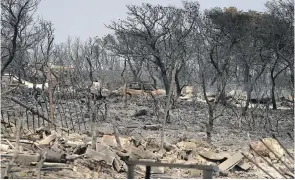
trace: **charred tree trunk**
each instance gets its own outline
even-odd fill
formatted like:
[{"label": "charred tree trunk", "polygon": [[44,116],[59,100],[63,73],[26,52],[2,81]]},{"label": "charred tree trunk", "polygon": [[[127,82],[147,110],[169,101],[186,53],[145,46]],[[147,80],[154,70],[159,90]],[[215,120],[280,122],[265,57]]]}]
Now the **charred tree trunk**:
[{"label": "charred tree trunk", "polygon": [[[277,106],[275,96],[275,91],[276,83],[275,81],[278,75],[280,74],[290,66],[291,65],[288,65],[284,67],[275,74],[275,69],[277,66],[279,60],[279,56],[277,53],[277,58],[274,63],[272,67],[271,68],[270,76],[272,85],[271,90],[271,97],[272,101],[273,109],[277,109]],[[293,81],[292,82],[293,84]]]},{"label": "charred tree trunk", "polygon": [[245,95],[247,96],[246,99],[246,103],[244,107],[242,109],[242,116],[246,116],[246,112],[248,109],[249,103],[250,105],[251,93],[252,91],[250,74],[250,69],[249,65],[245,62],[244,63],[244,90],[245,90],[247,94]]},{"label": "charred tree trunk", "polygon": [[136,82],[139,80],[138,74],[139,76],[139,71],[136,71],[136,70],[132,64],[131,60],[128,56],[127,61],[133,76],[133,81]]},{"label": "charred tree trunk", "polygon": [[149,75],[153,82],[154,87],[157,88],[158,88],[158,82],[157,84],[158,81],[156,77],[155,78],[155,73],[150,67],[149,63],[148,62],[146,66],[149,73]]},{"label": "charred tree trunk", "polygon": [[[91,126],[92,142],[92,149],[95,150],[96,150],[96,148],[97,136],[98,136],[96,132],[96,114],[97,110],[96,103],[96,99],[94,96],[93,101],[93,108],[91,108],[91,115],[90,113],[91,119],[90,117],[91,121]],[[89,102],[88,100],[89,104],[87,105],[90,105],[90,100]]]},{"label": "charred tree trunk", "polygon": [[275,82],[274,69],[275,68],[272,68],[271,73],[271,81],[272,85],[271,90],[271,98],[274,111],[275,109],[276,111],[277,107],[275,96],[275,84],[276,86]]},{"label": "charred tree trunk", "polygon": [[152,75],[151,78],[152,78],[154,87],[157,88],[158,87],[157,82],[157,81]]},{"label": "charred tree trunk", "polygon": [[252,91],[250,87],[248,87],[247,92],[247,97],[245,106],[242,108],[242,116],[246,116],[246,112],[248,109],[250,102],[251,97],[251,93]]},{"label": "charred tree trunk", "polygon": [[167,96],[169,92],[171,87],[170,87],[167,74],[166,71],[163,71],[161,70],[162,75],[163,83],[165,87],[166,93]]},{"label": "charred tree trunk", "polygon": [[176,96],[179,97],[181,93],[182,88],[181,87],[178,76],[177,72],[175,75],[175,79],[176,91]]},{"label": "charred tree trunk", "polygon": [[218,93],[216,94],[219,94],[219,97],[218,102],[219,100],[221,104],[225,106],[226,104],[226,96],[224,83],[222,77],[222,75],[219,75],[217,83],[217,87]]},{"label": "charred tree trunk", "polygon": [[124,68],[121,74],[121,77],[123,81],[124,85],[124,89],[123,96],[124,94],[123,98],[124,108],[127,108],[127,82],[125,78],[124,79],[124,75],[126,68],[126,60],[125,58],[124,64]]},{"label": "charred tree trunk", "polygon": [[220,103],[225,106],[226,104],[226,95],[224,90],[223,89],[220,93]]},{"label": "charred tree trunk", "polygon": [[212,107],[210,105],[208,108],[209,117],[209,121],[206,128],[207,142],[210,143],[212,142],[212,135],[213,127],[214,115],[214,111]]},{"label": "charred tree trunk", "polygon": [[201,80],[203,92],[204,97],[208,107],[209,121],[206,125],[206,130],[207,142],[210,143],[212,142],[212,135],[214,120],[214,111],[215,105],[210,102],[207,95],[207,94],[205,79],[203,71],[201,74]]},{"label": "charred tree trunk", "polygon": [[[171,88],[169,92],[168,93],[167,99],[166,100],[165,109],[165,113],[164,118],[162,124],[161,139],[160,150],[162,150],[164,146],[164,135],[165,127],[166,123],[170,123],[170,114],[169,116],[171,98],[173,93],[173,88]],[[173,87],[173,86],[175,79],[174,80],[175,75],[175,71],[177,70],[173,69],[170,69],[172,70],[171,81],[171,87]]]},{"label": "charred tree trunk", "polygon": [[261,69],[260,72],[256,73],[258,74],[253,79],[252,81],[249,74],[248,78],[249,76],[248,83],[246,85],[247,96],[246,103],[245,107],[242,108],[242,116],[245,116],[246,114],[246,112],[248,108],[251,97],[251,95],[254,85],[257,81],[259,78],[263,73],[266,68],[266,64],[263,64]]},{"label": "charred tree trunk", "polygon": [[[171,123],[170,118],[170,109],[171,101],[173,102],[173,100],[172,96],[174,92],[173,93],[174,88],[175,78],[176,69],[172,69],[171,76],[170,75],[171,79],[169,87],[170,85],[170,92],[169,90],[166,103],[165,112],[165,122],[167,123]],[[173,103],[172,104],[173,107]]]},{"label": "charred tree trunk", "polygon": [[291,62],[290,68],[291,76],[290,74],[291,80],[291,82],[294,87],[294,66]]},{"label": "charred tree trunk", "polygon": [[249,87],[250,75],[249,66],[247,65],[245,65],[244,70],[244,79],[243,77],[244,85],[244,90],[247,91],[248,85]]},{"label": "charred tree trunk", "polygon": [[176,98],[178,98],[181,94],[182,89],[185,85],[184,86],[182,82],[182,86],[180,82],[182,81],[179,79],[179,75],[182,69],[183,69],[184,63],[181,64],[181,65],[177,70],[175,74],[175,78],[174,76],[175,80],[176,92]]},{"label": "charred tree trunk", "polygon": [[274,111],[275,109],[276,111],[277,107],[275,96],[275,84],[276,83],[272,82],[271,95],[272,103]]},{"label": "charred tree trunk", "polygon": [[[157,65],[160,69],[161,74],[163,81],[163,83],[165,87],[166,93],[167,96],[169,92],[171,87],[170,88],[170,83],[168,79],[166,67],[165,69],[165,66],[161,60],[161,58],[157,56],[153,56],[155,57],[155,63],[154,61],[155,65]],[[170,74],[171,76],[171,73]]]},{"label": "charred tree trunk", "polygon": [[21,72],[19,68],[18,73],[18,82],[21,83],[22,83],[21,78]]}]

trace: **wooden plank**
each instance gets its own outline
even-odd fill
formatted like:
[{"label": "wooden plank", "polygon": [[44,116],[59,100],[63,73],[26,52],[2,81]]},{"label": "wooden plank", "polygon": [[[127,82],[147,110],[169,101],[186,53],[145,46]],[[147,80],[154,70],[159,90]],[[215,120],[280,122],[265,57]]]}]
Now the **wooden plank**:
[{"label": "wooden plank", "polygon": [[241,161],[236,165],[238,166],[242,169],[246,171],[251,168],[250,164],[243,161]]},{"label": "wooden plank", "polygon": [[218,166],[221,171],[225,171],[233,167],[239,163],[243,158],[243,155],[241,153],[237,153],[235,154],[231,157],[230,157],[225,161]]}]

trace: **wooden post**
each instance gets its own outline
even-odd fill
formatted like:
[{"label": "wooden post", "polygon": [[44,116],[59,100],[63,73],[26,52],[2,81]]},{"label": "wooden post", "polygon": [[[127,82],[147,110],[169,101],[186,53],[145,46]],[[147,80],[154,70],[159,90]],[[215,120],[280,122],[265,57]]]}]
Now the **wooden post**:
[{"label": "wooden post", "polygon": [[213,170],[203,170],[203,179],[213,179]]},{"label": "wooden post", "polygon": [[134,179],[134,173],[135,167],[132,163],[132,165],[128,165],[127,179]]}]

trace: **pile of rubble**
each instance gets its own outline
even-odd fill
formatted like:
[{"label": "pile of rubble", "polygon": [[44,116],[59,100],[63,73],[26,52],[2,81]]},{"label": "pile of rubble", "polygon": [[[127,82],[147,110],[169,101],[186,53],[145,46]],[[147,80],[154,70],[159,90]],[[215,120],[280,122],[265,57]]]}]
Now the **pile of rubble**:
[{"label": "pile of rubble", "polygon": [[[220,171],[215,173],[215,177],[252,177],[256,178],[267,177],[266,175],[257,176],[254,171],[260,171],[256,164],[262,166],[263,162],[257,157],[252,163],[253,156],[253,152],[233,152],[221,151],[217,148],[201,140],[187,139],[174,144],[164,143],[164,149],[159,150],[160,144],[159,140],[155,138],[139,139],[132,137],[120,137],[118,143],[114,135],[100,133],[96,139],[90,136],[90,133],[78,134],[79,133],[64,134],[49,130],[45,128],[39,128],[35,133],[27,132],[22,135],[19,141],[19,153],[15,158],[14,164],[10,171],[10,176],[16,178],[36,178],[36,174],[41,173],[42,178],[125,178],[127,169],[128,168],[126,163],[130,160],[145,160],[159,162],[172,163],[195,164],[214,165],[218,166]],[[202,171],[194,169],[170,169],[166,167],[152,167],[152,172],[156,177],[166,174],[165,178],[170,177],[177,178],[202,177]],[[14,155],[15,141],[13,138],[6,138],[2,136],[1,150],[2,176],[4,173],[6,165]],[[253,142],[252,147],[271,162],[276,163],[283,169],[283,167],[271,153],[258,142]],[[275,150],[281,159],[284,157],[284,151],[275,143],[273,139],[264,141]],[[144,178],[145,167],[141,166],[136,166],[135,173],[137,178]],[[272,172],[273,177],[281,178],[280,174],[275,174]],[[284,173],[288,177],[293,175],[287,175]]]}]

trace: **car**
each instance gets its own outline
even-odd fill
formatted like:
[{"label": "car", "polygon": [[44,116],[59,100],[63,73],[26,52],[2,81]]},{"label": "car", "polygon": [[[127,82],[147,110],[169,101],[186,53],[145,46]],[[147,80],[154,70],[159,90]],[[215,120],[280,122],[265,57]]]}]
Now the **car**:
[{"label": "car", "polygon": [[141,81],[143,82],[131,82],[127,83],[127,88],[130,89],[138,90],[149,91],[153,91],[157,89],[150,83],[145,81]]}]

